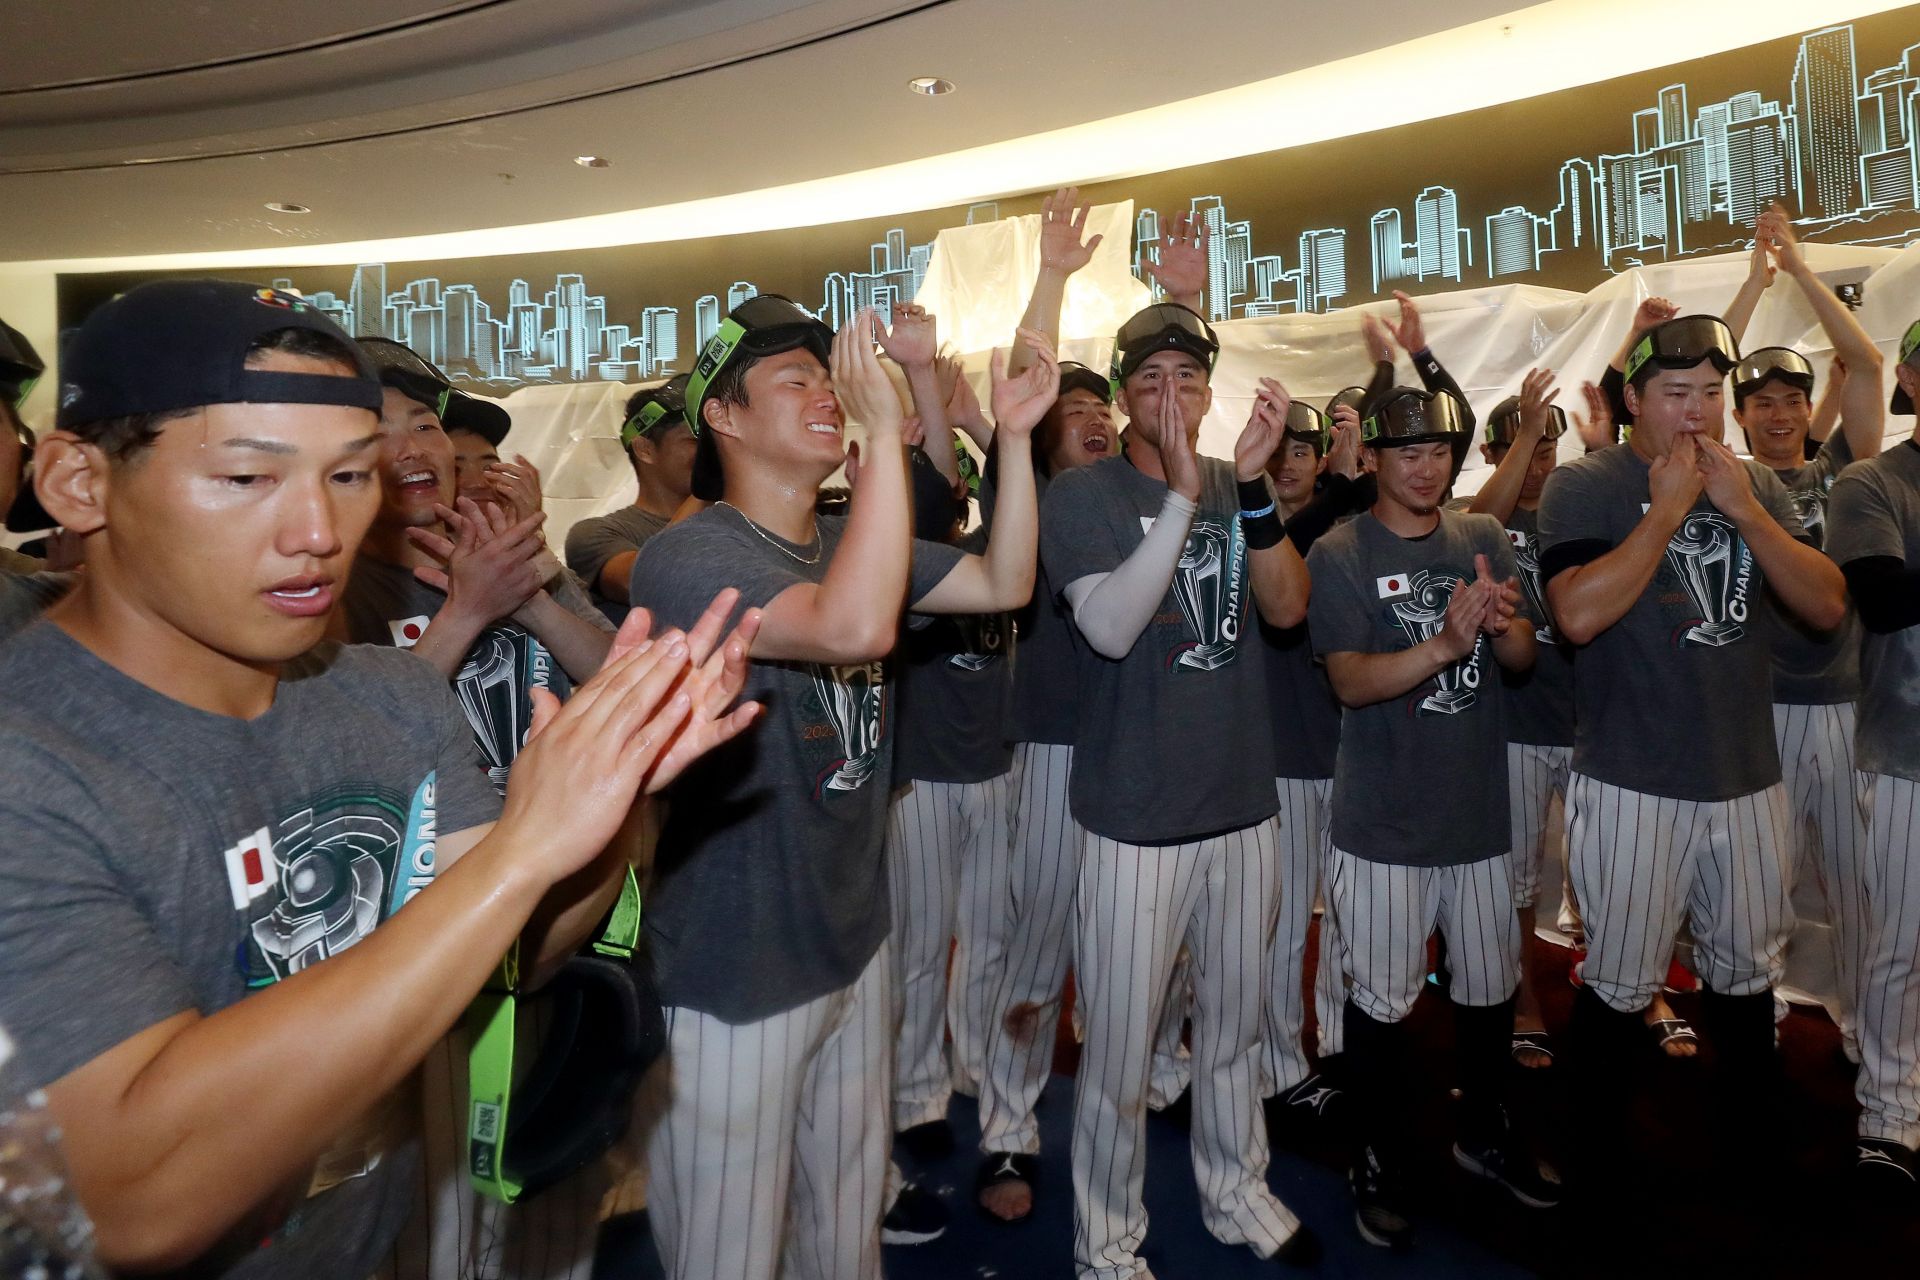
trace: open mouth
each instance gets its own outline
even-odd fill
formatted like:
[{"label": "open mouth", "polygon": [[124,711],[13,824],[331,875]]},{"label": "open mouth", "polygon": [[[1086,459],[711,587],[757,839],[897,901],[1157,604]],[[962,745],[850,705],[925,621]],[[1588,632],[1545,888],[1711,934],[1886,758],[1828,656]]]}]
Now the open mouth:
[{"label": "open mouth", "polygon": [[401,492],[413,496],[426,496],[437,495],[439,487],[437,475],[430,469],[421,469],[404,473],[399,477],[398,487]]},{"label": "open mouth", "polygon": [[826,435],[838,438],[841,433],[841,426],[837,423],[821,421],[817,422],[807,422],[806,427],[807,431],[811,433]]},{"label": "open mouth", "polygon": [[1105,454],[1109,451],[1111,444],[1110,438],[1105,432],[1095,432],[1083,437],[1083,449],[1090,454]]},{"label": "open mouth", "polygon": [[331,611],[333,604],[332,579],[318,577],[307,577],[288,580],[263,591],[269,605],[281,613],[294,617],[309,617],[323,615]]}]

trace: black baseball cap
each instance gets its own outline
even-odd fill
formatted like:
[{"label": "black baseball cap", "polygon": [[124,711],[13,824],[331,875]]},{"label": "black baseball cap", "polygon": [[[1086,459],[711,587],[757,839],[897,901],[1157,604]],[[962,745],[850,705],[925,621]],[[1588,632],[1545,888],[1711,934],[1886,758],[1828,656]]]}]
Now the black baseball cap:
[{"label": "black baseball cap", "polygon": [[0,397],[20,407],[44,372],[45,364],[26,337],[0,319]]},{"label": "black baseball cap", "polygon": [[686,392],[692,375],[681,372],[661,385],[636,392],[626,403],[624,420],[620,430],[620,439],[623,447],[631,444],[634,438],[650,436],[665,421],[686,422]]},{"label": "black baseball cap", "polygon": [[435,411],[445,430],[465,430],[481,436],[497,448],[502,443],[511,427],[511,417],[500,404],[456,390],[440,370],[406,345],[382,336],[362,336],[356,341],[371,362],[382,385],[393,388]]},{"label": "black baseball cap", "polygon": [[1060,375],[1059,395],[1064,396],[1069,390],[1085,390],[1098,396],[1104,403],[1111,404],[1113,396],[1113,387],[1110,379],[1102,376],[1085,364],[1073,361],[1063,361],[1059,363]]},{"label": "black baseball cap", "polygon": [[[1920,319],[1907,328],[1899,344],[1897,362],[1920,372]],[[1896,415],[1912,415],[1916,412],[1914,404],[1908,393],[1896,383],[1890,402],[1890,412]]]},{"label": "black baseball cap", "polygon": [[833,330],[790,299],[778,294],[762,293],[734,308],[702,349],[691,372],[685,393],[685,418],[698,443],[691,476],[692,496],[703,501],[718,501],[725,492],[717,444],[701,419],[702,408],[711,383],[739,351],[760,358],[806,347],[827,367],[830,363]]},{"label": "black baseball cap", "polygon": [[1199,360],[1211,373],[1217,360],[1219,345],[1217,336],[1205,319],[1185,305],[1169,302],[1150,305],[1130,317],[1119,329],[1112,357],[1110,381],[1115,389],[1150,357],[1162,350],[1179,350]]},{"label": "black baseball cap", "polygon": [[248,349],[263,335],[287,328],[314,330],[339,339],[350,359],[359,349],[334,322],[300,296],[283,290],[226,281],[191,279],[143,283],[97,308],[77,329],[62,351],[57,426],[64,429],[114,418],[231,403],[324,404],[380,410],[380,387],[370,362],[360,355],[353,376],[276,371],[246,367]]}]

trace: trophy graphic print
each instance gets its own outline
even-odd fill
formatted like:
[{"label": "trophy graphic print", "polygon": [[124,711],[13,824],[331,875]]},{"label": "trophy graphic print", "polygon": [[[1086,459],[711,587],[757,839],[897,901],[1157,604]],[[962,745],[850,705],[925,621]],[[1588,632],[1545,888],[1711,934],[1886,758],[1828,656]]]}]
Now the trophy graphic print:
[{"label": "trophy graphic print", "polygon": [[[1184,619],[1198,642],[1181,650],[1172,665],[1205,671],[1215,670],[1235,660],[1240,608],[1239,592],[1244,576],[1245,546],[1234,533],[1214,520],[1197,520],[1192,526],[1170,586]],[[1142,517],[1143,530],[1151,527],[1152,518]]]},{"label": "trophy graphic print", "polygon": [[812,666],[815,691],[838,738],[843,757],[820,784],[820,791],[855,791],[864,784],[874,771],[883,730],[883,664],[877,662],[843,666]]},{"label": "trophy graphic print", "polygon": [[1692,512],[1668,541],[1666,561],[1680,581],[1699,618],[1680,636],[1679,644],[1703,647],[1720,647],[1740,640],[1745,634],[1745,590],[1751,575],[1750,555],[1743,542],[1738,544],[1738,566],[1735,562],[1736,534],[1730,522],[1714,512]]},{"label": "trophy graphic print", "polygon": [[1523,592],[1527,602],[1529,616],[1535,620],[1535,636],[1538,643],[1549,644],[1555,643],[1557,638],[1549,620],[1551,616],[1547,610],[1538,557],[1538,546],[1533,537],[1523,530],[1509,529],[1508,534],[1514,553]]},{"label": "trophy graphic print", "polygon": [[482,633],[455,680],[455,692],[485,756],[488,774],[497,789],[504,791],[508,771],[530,722],[530,706],[523,705],[516,679],[522,658],[516,637],[502,628],[492,628]]},{"label": "trophy graphic print", "polygon": [[966,615],[955,620],[964,648],[962,652],[952,654],[948,660],[950,666],[956,669],[977,673],[985,670],[1002,655],[1005,646],[1004,615]]},{"label": "trophy graphic print", "polygon": [[[1406,580],[1405,595],[1392,603],[1391,608],[1406,634],[1416,644],[1432,638],[1444,629],[1448,603],[1461,578],[1442,572],[1418,570]],[[1434,690],[1418,702],[1418,714],[1456,714],[1475,705],[1483,638],[1476,635],[1474,648],[1468,657],[1452,664],[1436,674]]]}]

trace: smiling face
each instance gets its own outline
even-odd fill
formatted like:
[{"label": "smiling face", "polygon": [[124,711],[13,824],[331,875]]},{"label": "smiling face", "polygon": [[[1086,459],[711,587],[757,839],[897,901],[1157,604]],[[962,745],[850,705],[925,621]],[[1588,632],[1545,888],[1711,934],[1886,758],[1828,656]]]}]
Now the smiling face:
[{"label": "smiling face", "polygon": [[1744,396],[1733,416],[1745,433],[1753,458],[1772,468],[1781,469],[1800,466],[1805,460],[1803,449],[1811,425],[1812,405],[1804,391],[1779,379],[1771,379]]},{"label": "smiling face", "polygon": [[719,437],[724,468],[731,479],[737,465],[767,469],[783,479],[807,485],[811,492],[845,461],[844,418],[827,369],[809,349],[799,348],[761,358],[746,370],[742,383],[746,403],[709,399],[701,408],[706,421]]},{"label": "smiling face", "polygon": [[385,388],[380,423],[380,457],[381,501],[378,519],[384,527],[430,527],[439,521],[434,511],[435,504],[452,507],[459,483],[455,448],[433,409],[393,388]]},{"label": "smiling face", "polygon": [[1297,508],[1311,499],[1316,481],[1325,466],[1325,460],[1310,443],[1287,436],[1268,464],[1268,474],[1272,481],[1278,501],[1287,508]]},{"label": "smiling face", "polygon": [[1049,409],[1040,427],[1047,462],[1052,475],[1107,457],[1113,452],[1116,436],[1111,408],[1101,397],[1083,387],[1077,387],[1062,394]]},{"label": "smiling face", "polygon": [[1380,495],[1416,516],[1432,515],[1438,508],[1452,479],[1453,448],[1446,440],[1364,450],[1374,456]]},{"label": "smiling face", "polygon": [[1680,435],[1691,434],[1719,441],[1724,431],[1724,375],[1708,360],[1703,360],[1691,368],[1656,372],[1639,390],[1630,382],[1625,389],[1626,404],[1635,419],[1631,444],[1645,458],[1663,457]]},{"label": "smiling face", "polygon": [[1194,356],[1178,350],[1166,349],[1154,353],[1129,375],[1120,388],[1117,405],[1128,418],[1130,435],[1137,433],[1144,445],[1159,446],[1159,425],[1163,399],[1170,395],[1176,397],[1190,437],[1197,438],[1200,423],[1211,403],[1210,375],[1206,365]]},{"label": "smiling face", "polygon": [[500,461],[497,449],[481,435],[468,430],[454,430],[447,433],[454,452],[457,495],[478,501],[493,501],[494,494],[486,479],[486,467]]},{"label": "smiling face", "polygon": [[[123,602],[123,614],[144,618],[238,661],[255,664],[279,663],[306,651],[321,639],[336,596],[382,497],[377,472],[382,434],[371,411],[326,405],[229,404],[207,407],[164,422],[152,444],[111,465],[100,459],[104,499],[84,508],[71,504],[62,485],[45,491],[52,515],[86,538],[89,577],[97,593]],[[352,368],[323,359],[273,350],[249,361],[250,368],[351,376]],[[96,450],[58,432],[49,442],[53,453]]]}]

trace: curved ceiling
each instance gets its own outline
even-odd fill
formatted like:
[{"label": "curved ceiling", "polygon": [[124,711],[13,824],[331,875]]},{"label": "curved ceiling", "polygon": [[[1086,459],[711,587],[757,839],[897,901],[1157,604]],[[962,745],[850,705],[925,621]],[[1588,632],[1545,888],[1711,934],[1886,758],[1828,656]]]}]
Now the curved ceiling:
[{"label": "curved ceiling", "polygon": [[[9,260],[240,250],[394,237],[580,217],[779,186],[1042,133],[1284,74],[1490,16],[1512,7],[1512,0],[1375,0],[1365,24],[1318,0],[1218,0],[1170,19],[1164,0],[423,0],[337,0],[329,6],[262,6],[255,0],[203,0],[191,5],[128,5],[121,0],[11,0],[0,60],[0,245]],[[926,73],[954,79],[960,91],[932,100],[907,93],[906,79]],[[591,171],[572,163],[583,152],[608,157],[612,167]],[[311,206],[309,215],[271,214],[268,201]],[[1142,170],[1181,164],[1173,154],[1143,157]]]}]

